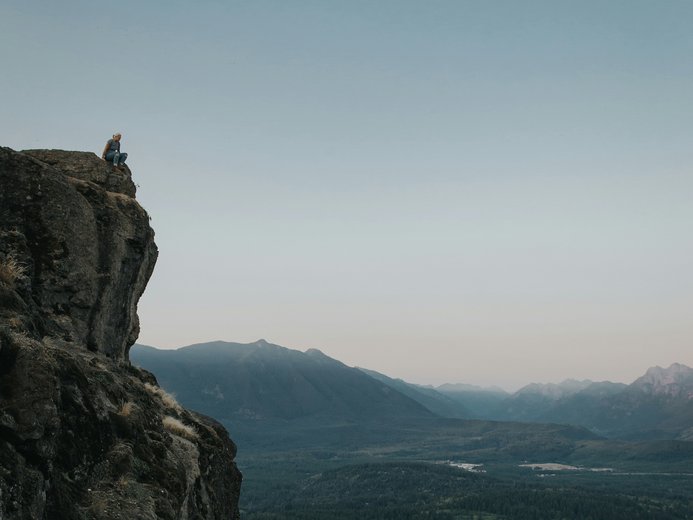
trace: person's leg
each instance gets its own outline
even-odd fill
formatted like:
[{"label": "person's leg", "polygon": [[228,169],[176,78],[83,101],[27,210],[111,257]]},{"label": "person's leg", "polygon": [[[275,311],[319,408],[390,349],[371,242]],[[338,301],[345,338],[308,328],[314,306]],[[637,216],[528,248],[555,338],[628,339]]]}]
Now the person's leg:
[{"label": "person's leg", "polygon": [[127,153],[120,153],[119,165],[124,165],[128,155]]},{"label": "person's leg", "polygon": [[118,165],[119,159],[121,154],[119,153],[121,152],[115,151],[113,157],[113,165],[116,166]]},{"label": "person's leg", "polygon": [[105,154],[105,159],[107,162],[111,162],[114,160],[114,156],[115,152],[114,151],[110,151]]}]

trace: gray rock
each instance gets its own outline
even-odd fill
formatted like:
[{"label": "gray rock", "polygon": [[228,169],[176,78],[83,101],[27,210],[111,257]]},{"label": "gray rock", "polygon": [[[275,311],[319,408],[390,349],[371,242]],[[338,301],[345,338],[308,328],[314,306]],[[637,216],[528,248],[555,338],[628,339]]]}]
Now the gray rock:
[{"label": "gray rock", "polygon": [[18,292],[25,306],[30,331],[35,338],[51,336],[118,360],[127,360],[127,352],[139,333],[136,305],[154,268],[157,250],[147,214],[134,198],[134,188],[128,170],[115,169],[91,153],[37,150],[24,154],[0,147],[0,258],[11,256],[26,267],[26,283]]},{"label": "gray rock", "polygon": [[234,463],[236,448],[223,427],[211,419],[185,410],[159,388],[152,374],[83,349],[70,349],[31,339],[21,334],[5,331],[0,336],[0,515],[3,520],[73,519],[77,520],[148,519],[237,519],[241,477]]},{"label": "gray rock", "polygon": [[121,193],[134,198],[137,191],[132,180],[131,172],[127,166],[116,168],[110,163],[100,159],[94,153],[77,151],[51,150],[35,149],[33,150],[23,150],[21,153],[35,158],[42,162],[54,167],[70,177],[96,183],[111,192]]},{"label": "gray rock", "polygon": [[134,199],[135,191],[128,169],[117,170],[90,153],[38,150],[21,153],[0,147],[0,520],[105,519],[237,519],[241,476],[234,462],[236,448],[223,427],[211,419],[185,410],[159,388],[153,375],[130,365],[127,352],[139,333],[136,305],[153,270],[157,252],[147,214]]}]

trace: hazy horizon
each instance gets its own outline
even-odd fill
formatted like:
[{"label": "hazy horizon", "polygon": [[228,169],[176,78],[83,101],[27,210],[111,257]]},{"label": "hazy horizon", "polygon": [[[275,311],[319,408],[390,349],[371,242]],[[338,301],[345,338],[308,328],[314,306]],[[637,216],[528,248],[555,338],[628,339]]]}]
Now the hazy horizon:
[{"label": "hazy horizon", "polygon": [[[629,384],[633,383],[636,379],[644,375],[648,369],[657,367],[666,369],[677,363],[686,366],[684,363],[674,362],[672,364],[664,366],[655,365],[651,367],[644,367],[641,373],[631,380],[615,380],[611,379],[599,380],[588,377],[555,379],[539,381],[527,381],[523,383],[513,385],[472,383],[462,380],[430,382],[432,381],[414,381],[405,379],[395,373],[391,373],[387,369],[377,370],[372,367],[366,366],[351,366],[354,368],[358,368],[370,370],[374,370],[393,379],[403,379],[408,383],[412,383],[424,386],[438,387],[447,384],[468,384],[488,389],[495,388],[499,388],[511,393],[516,391],[525,386],[533,383],[548,384],[559,384],[568,380],[576,380],[580,381],[589,380],[593,382],[608,382]],[[220,339],[196,342],[191,344],[181,345],[168,348],[162,348],[155,345],[145,344],[138,340],[135,345],[153,348],[160,350],[177,350],[182,348],[191,347],[213,343],[236,343],[250,345],[263,341],[273,345],[299,351],[304,353],[311,349],[317,349],[329,356],[325,350],[315,347],[304,348],[292,346],[283,345],[265,338],[258,338],[257,340],[248,342],[241,342]],[[338,361],[343,361],[335,358]]]},{"label": "hazy horizon", "polygon": [[118,130],[138,187],[138,199],[151,215],[161,256],[140,305],[141,343],[168,348],[219,338],[248,343],[261,338],[295,349],[317,348],[351,366],[361,366],[423,385],[456,382],[514,388],[530,382],[557,382],[568,378],[632,382],[650,366],[693,365],[693,174],[693,3],[683,0],[531,1],[282,1],[118,2],[8,0],[0,6],[0,52],[4,72],[0,79],[0,145],[15,148],[57,148],[101,152],[106,140]]}]

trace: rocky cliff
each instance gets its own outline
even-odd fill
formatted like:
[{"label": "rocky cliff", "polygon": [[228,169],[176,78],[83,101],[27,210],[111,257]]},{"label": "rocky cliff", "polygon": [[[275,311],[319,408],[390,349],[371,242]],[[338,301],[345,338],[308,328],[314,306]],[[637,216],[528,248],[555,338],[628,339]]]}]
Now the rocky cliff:
[{"label": "rocky cliff", "polygon": [[174,399],[160,389],[151,373],[130,366],[127,353],[140,332],[136,308],[156,261],[157,251],[148,215],[135,199],[135,189],[129,169],[116,169],[90,153],[43,150],[16,151],[0,147],[0,520],[29,519],[237,519],[241,476],[234,463],[236,449],[224,428],[213,420],[181,408]]}]

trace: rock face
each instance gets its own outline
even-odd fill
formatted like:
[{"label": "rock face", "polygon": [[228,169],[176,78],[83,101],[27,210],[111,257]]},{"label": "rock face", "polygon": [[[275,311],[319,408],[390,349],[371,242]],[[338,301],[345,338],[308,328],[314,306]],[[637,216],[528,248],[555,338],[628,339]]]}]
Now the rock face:
[{"label": "rock face", "polygon": [[153,375],[130,365],[127,352],[139,333],[136,305],[154,268],[157,252],[147,214],[134,198],[135,188],[128,169],[116,169],[90,153],[43,150],[15,151],[0,147],[0,520],[29,519],[237,519],[241,476],[234,463],[236,449],[224,428],[213,420],[182,409],[172,397],[160,390]]},{"label": "rock face", "polygon": [[115,169],[92,154],[73,152],[39,150],[17,153],[5,148],[0,148],[0,258],[10,256],[27,268],[28,276],[20,281],[18,308],[27,328],[40,337],[50,336],[100,352],[116,360],[124,360],[140,330],[135,307],[154,268],[157,252],[147,214],[134,198],[135,188],[128,171]]}]

